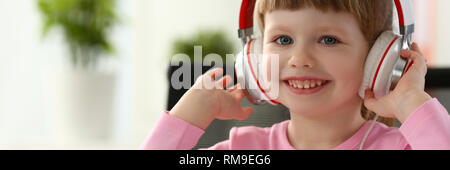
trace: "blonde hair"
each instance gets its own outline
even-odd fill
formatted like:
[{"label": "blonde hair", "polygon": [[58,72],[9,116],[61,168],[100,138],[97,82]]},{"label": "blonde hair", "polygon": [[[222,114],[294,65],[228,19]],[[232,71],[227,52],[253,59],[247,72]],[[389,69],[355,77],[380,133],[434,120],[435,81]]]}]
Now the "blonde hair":
[{"label": "blonde hair", "polygon": [[[266,13],[269,13],[275,10],[298,10],[307,7],[311,7],[326,12],[330,10],[337,12],[347,12],[353,15],[357,20],[366,40],[369,42],[369,47],[372,47],[379,35],[383,32],[388,30],[392,30],[393,16],[393,4],[392,0],[257,0],[255,10],[257,20],[262,33],[265,27],[264,17]],[[361,114],[364,119],[369,120],[373,119],[375,117],[375,113],[369,110],[362,104]],[[378,121],[387,125],[388,126],[394,126],[394,119],[390,118],[384,118],[380,117]]]}]

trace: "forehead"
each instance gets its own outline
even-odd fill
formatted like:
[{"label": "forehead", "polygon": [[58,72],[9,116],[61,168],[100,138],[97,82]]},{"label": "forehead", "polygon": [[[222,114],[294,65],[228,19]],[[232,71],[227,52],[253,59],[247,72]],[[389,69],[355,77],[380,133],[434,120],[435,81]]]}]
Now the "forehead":
[{"label": "forehead", "polygon": [[342,32],[349,33],[359,30],[359,25],[357,19],[351,14],[347,12],[335,12],[331,10],[327,11],[318,10],[314,8],[303,8],[305,9],[291,10],[275,10],[266,14],[264,20],[266,26],[265,30],[278,29],[288,29],[292,31],[300,29],[298,28],[315,30],[313,29],[323,28],[334,29]]}]

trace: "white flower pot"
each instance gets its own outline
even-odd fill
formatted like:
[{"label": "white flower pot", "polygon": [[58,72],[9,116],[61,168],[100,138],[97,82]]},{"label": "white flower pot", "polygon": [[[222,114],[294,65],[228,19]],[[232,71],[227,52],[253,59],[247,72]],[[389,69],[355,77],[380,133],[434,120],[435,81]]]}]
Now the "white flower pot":
[{"label": "white flower pot", "polygon": [[58,143],[83,143],[91,141],[103,141],[111,138],[112,134],[114,119],[114,115],[116,80],[116,73],[104,73],[97,71],[88,71],[71,69],[73,70],[60,71],[53,73],[48,73],[45,82],[46,92],[48,95],[47,107],[49,112],[50,127],[53,135]]}]

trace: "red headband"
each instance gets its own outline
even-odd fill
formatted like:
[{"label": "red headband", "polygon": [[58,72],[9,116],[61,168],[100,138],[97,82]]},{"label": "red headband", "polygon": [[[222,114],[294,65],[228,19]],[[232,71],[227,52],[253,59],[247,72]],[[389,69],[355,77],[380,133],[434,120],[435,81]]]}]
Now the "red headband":
[{"label": "red headband", "polygon": [[[400,29],[408,29],[405,27],[410,27],[414,25],[414,20],[412,12],[412,6],[409,0],[394,0],[394,3],[396,7],[398,16]],[[239,28],[240,32],[246,32],[243,30],[245,30],[249,29],[253,27],[253,17],[256,0],[243,0],[241,6],[239,22]],[[401,31],[401,34],[405,35],[410,33],[407,31]],[[240,38],[242,38],[246,36],[250,36],[251,35],[239,34]],[[409,31],[414,31],[413,29]]]}]

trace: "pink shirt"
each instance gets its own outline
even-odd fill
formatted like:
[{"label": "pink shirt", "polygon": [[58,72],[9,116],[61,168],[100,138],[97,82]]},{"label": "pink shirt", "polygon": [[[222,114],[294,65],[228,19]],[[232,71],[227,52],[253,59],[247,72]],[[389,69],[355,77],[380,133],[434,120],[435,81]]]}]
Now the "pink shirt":
[{"label": "pink shirt", "polygon": [[[450,117],[446,109],[435,98],[428,101],[415,110],[402,125],[400,128],[388,127],[381,123],[376,122],[364,145],[364,149],[375,150],[400,150],[419,149],[417,150],[439,149],[450,150]],[[293,150],[295,149],[289,142],[287,135],[287,127],[290,121],[289,120],[274,125],[270,128],[248,127],[232,128],[228,140],[216,144],[208,149],[221,150]],[[197,143],[205,131],[184,121],[171,116],[165,111],[145,142],[141,145],[141,149],[160,150],[183,150],[192,149]],[[368,121],[350,138],[334,149],[339,150],[348,150],[359,149],[360,142],[370,125],[370,121]]]}]

